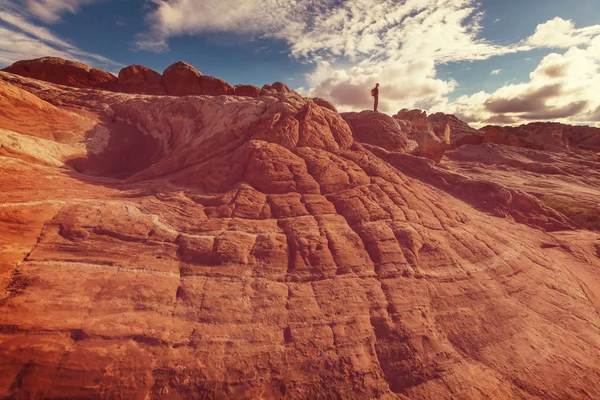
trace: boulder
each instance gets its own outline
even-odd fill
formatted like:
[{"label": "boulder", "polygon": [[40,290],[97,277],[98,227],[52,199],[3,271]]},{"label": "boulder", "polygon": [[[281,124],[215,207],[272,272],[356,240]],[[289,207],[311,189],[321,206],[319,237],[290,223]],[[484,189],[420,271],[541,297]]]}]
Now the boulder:
[{"label": "boulder", "polygon": [[166,95],[167,92],[162,80],[162,76],[157,72],[141,65],[131,65],[131,66],[124,68],[119,72],[118,83],[119,91],[126,93],[134,93],[156,95]]}]

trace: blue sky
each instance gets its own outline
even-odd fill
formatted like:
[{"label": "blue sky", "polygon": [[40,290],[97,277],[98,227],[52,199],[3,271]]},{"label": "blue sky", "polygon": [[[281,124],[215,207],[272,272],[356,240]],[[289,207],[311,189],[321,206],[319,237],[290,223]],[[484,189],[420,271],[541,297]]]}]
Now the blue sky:
[{"label": "blue sky", "polygon": [[[232,84],[245,83],[257,85],[281,81],[305,95],[329,98],[342,110],[357,110],[370,107],[369,89],[376,81],[381,83],[381,109],[391,114],[405,107],[454,113],[476,124],[499,120],[509,123],[527,122],[538,117],[572,123],[597,124],[600,114],[600,89],[596,78],[600,67],[600,0],[390,0],[70,0],[0,0],[0,67],[18,60],[53,55],[77,60],[117,73],[122,66],[141,64],[161,72],[172,63],[183,60],[195,66],[203,73],[224,79]],[[532,98],[532,93],[542,93],[544,98]],[[541,90],[550,86],[557,90]]]}]

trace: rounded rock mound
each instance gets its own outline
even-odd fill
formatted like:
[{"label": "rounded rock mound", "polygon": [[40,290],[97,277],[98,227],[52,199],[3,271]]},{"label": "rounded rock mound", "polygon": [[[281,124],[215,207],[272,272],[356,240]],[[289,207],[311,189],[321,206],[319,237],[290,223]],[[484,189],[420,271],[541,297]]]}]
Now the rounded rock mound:
[{"label": "rounded rock mound", "polygon": [[112,90],[116,89],[117,78],[109,73],[75,61],[66,60],[55,57],[45,57],[36,59],[19,61],[4,69],[3,71],[26,77],[32,78],[62,85],[84,88],[94,88]]},{"label": "rounded rock mound", "polygon": [[119,91],[124,93],[158,95],[165,95],[167,92],[163,82],[162,76],[157,72],[144,66],[138,65],[132,65],[120,70],[118,78],[118,85]]},{"label": "rounded rock mound", "polygon": [[166,68],[163,74],[163,80],[168,94],[174,96],[203,95],[210,95],[212,96],[234,94],[233,87],[226,82],[217,78],[205,76],[194,67],[182,61],[180,61]]}]

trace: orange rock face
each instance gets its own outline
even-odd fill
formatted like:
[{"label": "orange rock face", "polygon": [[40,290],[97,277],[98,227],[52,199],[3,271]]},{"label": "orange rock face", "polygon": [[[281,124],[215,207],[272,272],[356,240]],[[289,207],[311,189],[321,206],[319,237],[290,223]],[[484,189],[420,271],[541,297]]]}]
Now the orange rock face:
[{"label": "orange rock face", "polygon": [[120,92],[127,93],[135,93],[157,95],[163,95],[168,94],[163,83],[162,76],[157,72],[143,66],[137,65],[132,65],[121,70],[118,77],[118,87]]},{"label": "orange rock face", "polygon": [[[463,146],[440,163],[401,152],[385,127],[374,145],[338,114],[278,84],[266,87],[261,98],[195,96],[191,97],[147,96],[62,87],[0,72],[0,354],[0,398],[195,398],[518,399],[586,399],[599,397],[600,267],[598,236],[533,193],[529,183],[578,187],[574,201],[598,197],[599,177],[575,178],[567,171],[550,173],[543,163],[594,169],[599,162],[593,155],[561,156],[515,147],[509,158],[502,145]],[[377,133],[386,119],[372,118]],[[531,166],[516,167],[514,159]]]},{"label": "orange rock face", "polygon": [[55,57],[46,57],[34,60],[19,61],[3,70],[10,73],[42,80],[62,85],[77,87],[90,87],[110,90],[114,88],[118,79],[109,73],[86,65],[75,61],[66,60]]},{"label": "orange rock face", "polygon": [[163,80],[169,95],[177,96],[198,95],[210,95],[212,96],[230,94],[234,93],[233,87],[219,79],[202,75],[199,71],[189,64],[180,61],[167,68],[163,73]]},{"label": "orange rock face", "polygon": [[255,97],[259,97],[260,93],[260,89],[258,87],[250,85],[237,85],[233,87],[234,91],[234,95],[239,96],[252,97],[257,98]]}]

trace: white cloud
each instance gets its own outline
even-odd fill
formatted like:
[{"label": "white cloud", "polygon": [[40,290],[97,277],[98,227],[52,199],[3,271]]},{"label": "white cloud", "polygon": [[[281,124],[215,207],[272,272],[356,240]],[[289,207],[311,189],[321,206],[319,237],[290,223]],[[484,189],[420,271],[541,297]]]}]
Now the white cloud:
[{"label": "white cloud", "polygon": [[598,77],[600,73],[600,34],[582,48],[574,46],[563,53],[552,53],[543,58],[535,70],[531,72],[529,81],[516,84],[507,84],[492,93],[481,92],[468,96],[463,96],[445,107],[444,111],[454,113],[466,120],[487,123],[524,123],[539,120],[552,120],[567,123],[582,123],[600,126],[599,112],[600,108],[600,81]]},{"label": "white cloud", "polygon": [[445,104],[445,96],[455,89],[456,82],[452,80],[446,81],[436,78],[435,63],[431,60],[421,59],[408,62],[400,63],[396,62],[367,67],[356,66],[351,68],[341,69],[333,68],[326,62],[320,64],[314,73],[307,76],[307,81],[311,85],[310,89],[299,88],[299,92],[303,95],[309,97],[324,97],[334,102],[339,110],[346,111],[372,108],[373,100],[370,94],[370,89],[374,87],[376,83],[380,83],[380,111],[391,113],[395,113],[403,108],[428,108]]},{"label": "white cloud", "polygon": [[490,75],[499,75],[504,71],[501,69],[496,69],[491,71]]},{"label": "white cloud", "polygon": [[377,80],[382,84],[380,110],[395,112],[405,107],[442,105],[447,101],[445,97],[457,87],[455,80],[444,80],[436,77],[436,65],[447,62],[482,60],[493,56],[517,52],[525,49],[522,45],[502,46],[478,38],[483,15],[476,0],[338,0],[292,1],[270,0],[154,0],[156,8],[147,16],[151,29],[137,39],[138,48],[164,52],[171,37],[207,32],[233,32],[251,36],[283,39],[288,44],[291,55],[297,59],[315,64],[316,70],[306,76],[310,88],[300,90],[306,95],[324,97],[335,102],[340,109],[370,108],[372,100],[368,92]]},{"label": "white cloud", "polygon": [[292,55],[312,61],[316,56],[331,58],[344,58],[354,62],[372,59],[405,59],[432,58],[437,62],[486,59],[492,56],[519,51],[519,46],[500,46],[478,39],[482,15],[478,10],[477,0],[408,0],[401,2],[394,0],[320,0],[316,1],[246,0],[153,0],[157,7],[147,16],[152,29],[141,37],[137,44],[141,48],[164,49],[170,37],[207,32],[230,32],[282,39],[289,43]]},{"label": "white cloud", "polygon": [[[62,14],[67,13],[76,13],[80,7],[95,2],[102,1],[100,0],[26,0],[20,8],[26,8],[29,14],[33,15],[46,22],[54,23],[60,20]],[[19,2],[23,3],[22,0]]]},{"label": "white cloud", "polygon": [[525,43],[536,47],[559,48],[568,48],[574,46],[579,46],[589,44],[594,37],[600,34],[600,25],[596,25],[580,29],[576,29],[572,20],[565,20],[559,17],[555,18],[543,24],[538,25],[534,34]]},{"label": "white cloud", "polygon": [[73,45],[56,35],[46,28],[35,24],[22,15],[16,13],[14,5],[7,5],[0,1],[0,65],[5,66],[19,60],[37,58],[45,56],[53,56],[85,62],[100,68],[116,69],[121,67],[121,65],[103,56],[93,53],[84,51]]}]

